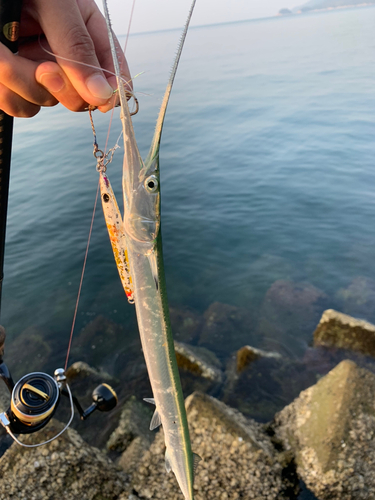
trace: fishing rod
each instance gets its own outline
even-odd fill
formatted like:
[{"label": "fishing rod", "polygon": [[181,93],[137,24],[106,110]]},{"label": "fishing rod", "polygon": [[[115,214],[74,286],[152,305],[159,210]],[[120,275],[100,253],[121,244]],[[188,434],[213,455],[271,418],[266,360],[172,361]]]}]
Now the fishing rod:
[{"label": "fishing rod", "polygon": [[[82,420],[86,420],[95,410],[107,412],[114,408],[117,403],[117,396],[114,390],[107,384],[101,384],[92,392],[92,404],[84,411],[78,400],[71,392],[66,380],[65,369],[61,368],[56,369],[53,377],[43,372],[37,372],[26,374],[15,384],[7,366],[3,361],[5,342],[5,329],[0,325],[0,377],[6,385],[11,395],[11,404],[7,411],[0,413],[0,423],[11,437],[19,444],[26,447],[34,447],[48,443],[61,435],[70,425],[73,419],[75,406]],[[13,118],[0,109],[0,307],[1,301],[8,200],[12,147],[13,125]],[[0,43],[4,45],[15,54],[17,53],[22,4],[22,0],[0,0]],[[20,441],[14,434],[30,434],[42,429],[50,420],[54,414],[59,404],[61,395],[69,397],[71,413],[69,420],[62,431],[47,441],[34,445],[28,445]]]},{"label": "fishing rod", "polygon": [[[0,309],[1,307],[1,297],[3,277],[5,243],[7,212],[9,187],[13,129],[13,118],[0,109]],[[0,42],[15,54],[18,50],[18,45],[19,29],[22,5],[22,0],[0,0]]]}]

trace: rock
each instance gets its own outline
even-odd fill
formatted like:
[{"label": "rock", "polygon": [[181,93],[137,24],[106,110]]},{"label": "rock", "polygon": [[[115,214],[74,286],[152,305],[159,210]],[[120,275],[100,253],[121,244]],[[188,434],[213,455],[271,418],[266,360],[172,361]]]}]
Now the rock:
[{"label": "rock", "polygon": [[155,433],[149,430],[151,419],[155,408],[143,401],[137,400],[133,395],[124,405],[122,409],[118,426],[111,435],[107,443],[107,448],[112,459],[116,458],[116,463],[128,474],[132,473],[137,467],[139,461],[146,450],[148,450],[155,437]]},{"label": "rock", "polygon": [[130,443],[137,437],[141,436],[148,441],[148,445],[150,445],[154,438],[154,434],[149,429],[150,422],[155,408],[153,408],[148,404],[143,401],[139,401],[133,396],[123,405],[119,421],[118,426],[111,435],[107,443],[107,449],[118,452],[122,452],[127,449]]},{"label": "rock", "polygon": [[124,472],[130,475],[134,473],[138,469],[139,463],[141,459],[145,453],[150,447],[150,441],[142,436],[136,436],[130,443],[126,449],[119,458],[116,462],[119,467],[124,470]]},{"label": "rock", "polygon": [[[121,494],[125,500],[130,491],[126,476],[123,472],[119,472],[114,464],[97,449],[86,444],[74,430],[68,429],[61,437],[41,447],[26,449],[15,443],[10,447],[0,459],[0,469],[1,481],[0,500],[17,500],[22,499],[33,500],[56,499],[61,498],[65,500],[117,500]],[[22,441],[28,444],[35,444],[52,437],[62,430],[64,425],[53,419],[42,431],[35,434],[21,436]]]},{"label": "rock", "polygon": [[251,314],[246,310],[226,304],[215,302],[208,308],[204,314],[205,321],[199,341],[199,345],[207,348],[219,355],[225,358],[232,352],[245,344],[252,343],[253,337],[254,321]]},{"label": "rock", "polygon": [[375,375],[364,369],[358,368],[356,364],[350,361],[343,361],[315,385],[302,392],[296,400],[276,415],[273,427],[276,437],[282,442],[285,449],[293,452],[296,461],[298,474],[315,495],[321,500],[337,498],[341,500],[359,500],[373,498],[370,492],[375,490],[375,407],[374,403],[375,383]]},{"label": "rock", "polygon": [[347,349],[367,355],[375,357],[375,325],[362,320],[357,319],[339,312],[329,309],[324,312],[318,325],[314,333],[314,346],[337,347],[335,348]]},{"label": "rock", "polygon": [[341,308],[344,313],[356,317],[368,320],[369,321],[375,321],[375,280],[365,277],[360,276],[353,279],[349,286],[345,289],[340,289],[337,294],[337,297],[341,303]]},{"label": "rock", "polygon": [[174,339],[178,341],[185,342],[189,344],[194,343],[199,337],[203,322],[203,318],[197,313],[188,308],[182,309],[178,309],[170,306],[170,317],[173,334]]},{"label": "rock", "polygon": [[258,349],[247,345],[238,350],[236,354],[236,372],[239,373],[249,366],[254,361],[262,358],[281,359],[281,355],[276,352],[269,352]]},{"label": "rock", "polygon": [[290,355],[302,355],[311,339],[311,333],[314,329],[322,313],[328,304],[328,298],[325,293],[308,283],[296,283],[284,280],[278,280],[268,289],[261,307],[259,323],[257,328],[258,336],[263,338],[262,344],[266,350],[277,350]]},{"label": "rock", "polygon": [[[278,455],[273,447],[269,437],[263,433],[262,426],[253,421],[247,419],[238,412],[209,396],[199,393],[193,393],[186,401],[193,450],[200,455],[202,459],[197,468],[194,488],[195,492],[195,500],[206,500],[251,498],[258,499],[276,499],[290,498],[290,492],[296,489],[295,479],[287,474],[287,460],[282,466],[278,459]],[[173,473],[166,474],[164,462],[164,440],[162,430],[157,436],[149,451],[146,452],[132,478],[132,486],[139,498],[167,499],[179,499],[183,498]]]}]

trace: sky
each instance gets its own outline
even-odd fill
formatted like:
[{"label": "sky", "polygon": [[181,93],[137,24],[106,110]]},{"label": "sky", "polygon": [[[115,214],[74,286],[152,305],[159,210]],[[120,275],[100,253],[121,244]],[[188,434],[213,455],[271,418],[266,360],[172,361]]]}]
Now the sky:
[{"label": "sky", "polygon": [[[275,16],[281,8],[292,8],[298,5],[306,3],[306,0],[197,0],[192,20],[190,26],[195,26],[228,22]],[[135,0],[135,5],[131,31],[133,33],[179,28],[183,27],[190,5],[190,0]],[[118,35],[126,34],[133,0],[108,0],[108,4],[114,31]],[[101,8],[101,0],[96,0],[96,1]]]}]

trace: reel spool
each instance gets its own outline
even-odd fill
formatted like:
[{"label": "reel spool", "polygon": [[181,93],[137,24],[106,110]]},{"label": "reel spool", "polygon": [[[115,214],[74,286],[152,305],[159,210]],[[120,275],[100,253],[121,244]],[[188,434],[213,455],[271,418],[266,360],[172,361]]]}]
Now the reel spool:
[{"label": "reel spool", "polygon": [[11,401],[11,405],[7,413],[13,433],[32,433],[44,427],[52,417],[58,405],[60,398],[60,392],[58,384],[55,379],[45,373],[39,372],[35,372],[23,376],[16,384],[12,392]]},{"label": "reel spool", "polygon": [[[67,429],[73,420],[75,405],[82,420],[86,420],[95,410],[106,412],[112,410],[117,404],[117,396],[114,390],[107,384],[100,384],[92,393],[92,404],[84,411],[77,398],[73,396],[67,383],[64,369],[55,370],[54,377],[42,372],[35,372],[24,375],[15,385],[6,365],[3,361],[0,365],[0,377],[5,383],[11,394],[11,406],[6,412],[0,414],[0,423],[17,443],[26,447],[33,447],[45,444],[55,439]],[[68,397],[70,401],[71,413],[70,418],[64,429],[51,439],[42,443],[34,445],[28,445],[18,440],[14,434],[27,434],[35,432],[43,428],[50,420],[54,414],[59,404],[61,395]]]}]

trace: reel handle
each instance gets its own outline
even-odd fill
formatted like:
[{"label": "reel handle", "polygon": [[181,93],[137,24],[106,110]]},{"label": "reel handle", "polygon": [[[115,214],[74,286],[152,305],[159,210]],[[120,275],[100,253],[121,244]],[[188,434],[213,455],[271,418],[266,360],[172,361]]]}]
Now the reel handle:
[{"label": "reel handle", "polygon": [[[111,410],[117,405],[118,399],[116,394],[112,387],[107,384],[103,383],[96,387],[92,394],[93,403],[84,411],[77,398],[73,395],[73,401],[80,415],[81,420],[86,420],[96,409],[102,412],[106,412]],[[66,389],[62,389],[62,395],[68,396]]]}]

